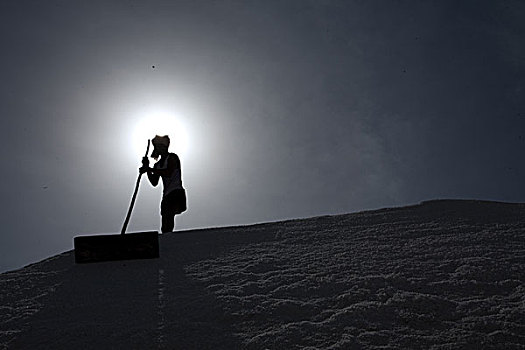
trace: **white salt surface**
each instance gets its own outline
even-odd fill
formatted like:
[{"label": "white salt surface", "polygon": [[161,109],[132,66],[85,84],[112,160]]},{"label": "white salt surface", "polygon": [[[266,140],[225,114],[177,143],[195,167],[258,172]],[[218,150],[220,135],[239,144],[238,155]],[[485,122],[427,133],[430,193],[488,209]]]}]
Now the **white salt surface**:
[{"label": "white salt surface", "polygon": [[161,235],[161,259],[75,265],[71,251],[19,270],[0,274],[0,348],[21,349],[525,349],[525,205],[472,201],[432,201],[416,206],[247,226],[182,232]]}]

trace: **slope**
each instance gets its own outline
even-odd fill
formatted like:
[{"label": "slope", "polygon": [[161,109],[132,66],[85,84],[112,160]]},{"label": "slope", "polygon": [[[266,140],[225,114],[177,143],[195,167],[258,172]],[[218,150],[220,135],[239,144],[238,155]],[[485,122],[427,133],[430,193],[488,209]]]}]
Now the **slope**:
[{"label": "slope", "polygon": [[195,349],[275,349],[322,348],[329,349],[490,348],[525,349],[525,290],[524,281],[525,255],[525,205],[475,201],[440,200],[407,207],[245,226],[179,232],[160,236],[161,258],[157,260],[117,262],[75,266],[71,251],[21,269],[0,275],[0,344],[6,348],[88,349],[93,348],[141,349],[166,348]]}]

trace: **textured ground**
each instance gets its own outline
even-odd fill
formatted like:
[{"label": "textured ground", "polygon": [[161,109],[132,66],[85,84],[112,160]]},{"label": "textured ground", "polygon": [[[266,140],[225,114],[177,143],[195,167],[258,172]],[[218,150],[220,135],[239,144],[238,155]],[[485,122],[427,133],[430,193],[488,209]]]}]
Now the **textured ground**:
[{"label": "textured ground", "polygon": [[183,232],[161,236],[161,259],[84,265],[75,265],[69,252],[22,269],[0,275],[0,344],[7,348],[98,348],[264,349],[525,349],[525,205],[467,201],[431,201],[418,206],[248,226]]}]

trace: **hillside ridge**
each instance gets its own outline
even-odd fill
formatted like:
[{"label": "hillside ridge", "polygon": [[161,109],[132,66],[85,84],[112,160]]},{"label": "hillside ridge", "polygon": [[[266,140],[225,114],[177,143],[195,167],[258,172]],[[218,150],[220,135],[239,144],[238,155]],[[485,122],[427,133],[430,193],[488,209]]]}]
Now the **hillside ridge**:
[{"label": "hillside ridge", "polygon": [[397,349],[434,348],[521,348],[525,346],[525,292],[524,288],[525,209],[523,204],[460,200],[435,200],[409,206],[251,225],[201,229],[160,235],[160,259],[123,261],[76,265],[71,250],[18,270],[0,274],[0,348],[108,349],[151,348],[277,349],[286,348],[376,349],[382,347]]}]

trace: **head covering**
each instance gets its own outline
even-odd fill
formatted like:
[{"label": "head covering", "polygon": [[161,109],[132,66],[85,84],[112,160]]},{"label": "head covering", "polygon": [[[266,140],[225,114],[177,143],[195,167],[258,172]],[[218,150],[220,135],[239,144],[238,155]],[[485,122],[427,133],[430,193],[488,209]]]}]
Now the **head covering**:
[{"label": "head covering", "polygon": [[163,136],[156,135],[152,140],[153,147],[154,146],[158,146],[162,145],[166,147],[169,147],[170,143],[170,139],[169,138],[167,135]]}]

